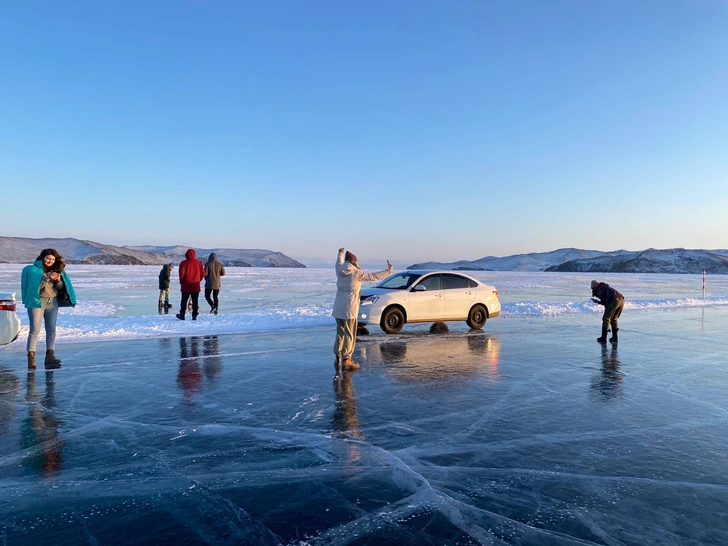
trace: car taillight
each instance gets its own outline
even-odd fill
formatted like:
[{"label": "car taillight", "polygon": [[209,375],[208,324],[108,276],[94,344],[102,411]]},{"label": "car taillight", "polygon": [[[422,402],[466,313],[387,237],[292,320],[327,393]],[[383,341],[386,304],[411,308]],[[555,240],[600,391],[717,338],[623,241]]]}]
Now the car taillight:
[{"label": "car taillight", "polygon": [[497,298],[499,296],[499,292],[496,290],[491,291],[494,293]]},{"label": "car taillight", "polygon": [[0,300],[0,311],[16,311],[16,302],[12,300]]}]

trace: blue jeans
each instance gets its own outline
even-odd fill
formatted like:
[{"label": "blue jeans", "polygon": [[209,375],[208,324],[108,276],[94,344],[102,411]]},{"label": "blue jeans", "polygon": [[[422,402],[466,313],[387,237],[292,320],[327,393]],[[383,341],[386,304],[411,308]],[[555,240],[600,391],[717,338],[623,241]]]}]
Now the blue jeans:
[{"label": "blue jeans", "polygon": [[46,350],[54,350],[56,331],[56,326],[58,311],[58,305],[57,298],[41,298],[41,307],[37,308],[27,309],[29,320],[29,333],[27,341],[27,351],[36,351],[36,347],[41,328],[41,321],[44,321],[46,333]]}]

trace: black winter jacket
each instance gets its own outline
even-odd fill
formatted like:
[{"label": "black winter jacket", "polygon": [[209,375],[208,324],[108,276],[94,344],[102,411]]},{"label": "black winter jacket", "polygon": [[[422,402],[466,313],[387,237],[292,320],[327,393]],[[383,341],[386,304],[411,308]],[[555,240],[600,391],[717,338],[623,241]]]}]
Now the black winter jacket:
[{"label": "black winter jacket", "polygon": [[592,290],[592,296],[597,298],[599,300],[599,304],[606,306],[614,300],[617,299],[624,299],[624,297],[621,293],[616,290],[612,288],[606,283],[598,283]]},{"label": "black winter jacket", "polygon": [[159,289],[161,290],[170,288],[171,269],[169,264],[165,264],[159,274]]}]

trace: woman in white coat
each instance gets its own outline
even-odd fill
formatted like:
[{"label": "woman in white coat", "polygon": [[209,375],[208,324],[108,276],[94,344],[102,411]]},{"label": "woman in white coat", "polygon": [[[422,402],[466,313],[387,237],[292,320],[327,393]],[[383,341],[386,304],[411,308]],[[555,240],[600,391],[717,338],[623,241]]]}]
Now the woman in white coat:
[{"label": "woman in white coat", "polygon": [[342,368],[348,370],[359,369],[360,365],[352,360],[352,355],[355,349],[357,320],[360,299],[361,283],[381,279],[392,273],[394,267],[388,263],[388,269],[375,273],[368,273],[361,270],[356,256],[340,247],[335,267],[337,278],[337,292],[334,302],[332,314],[336,320],[337,328],[334,350],[335,358],[335,368],[337,372]]}]

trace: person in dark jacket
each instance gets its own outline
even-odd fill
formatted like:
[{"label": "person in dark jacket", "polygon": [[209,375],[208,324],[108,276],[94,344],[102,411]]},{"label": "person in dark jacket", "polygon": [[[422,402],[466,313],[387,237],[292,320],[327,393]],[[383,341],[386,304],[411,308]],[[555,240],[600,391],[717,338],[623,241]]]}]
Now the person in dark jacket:
[{"label": "person in dark jacket", "polygon": [[159,274],[159,291],[160,289],[158,306],[168,308],[173,307],[170,303],[170,289],[171,273],[174,265],[170,263],[163,266]]},{"label": "person in dark jacket", "polygon": [[76,306],[76,297],[70,279],[65,271],[65,263],[61,255],[55,249],[43,249],[33,264],[27,266],[22,270],[21,283],[22,301],[28,312],[29,320],[29,332],[27,344],[28,369],[32,370],[36,368],[35,356],[37,343],[41,327],[41,321],[45,323],[46,337],[46,354],[44,364],[46,369],[56,369],[61,367],[61,360],[56,357],[54,351],[56,332],[56,326],[59,304],[59,296],[65,296],[65,305]]},{"label": "person in dark jacket", "polygon": [[217,259],[216,253],[211,253],[204,268],[205,274],[205,299],[211,308],[210,313],[218,314],[218,306],[219,302],[218,297],[221,286],[221,281],[220,277],[226,274],[224,267]]},{"label": "person in dark jacket", "polygon": [[600,343],[606,343],[610,326],[612,331],[612,337],[608,340],[612,343],[618,343],[618,321],[624,306],[624,296],[619,292],[607,284],[593,280],[591,282],[592,296],[591,300],[600,305],[606,306],[602,319],[602,329],[601,336],[596,340]]},{"label": "person in dark jacket", "polygon": [[194,249],[188,249],[185,255],[186,259],[179,264],[179,276],[182,296],[180,311],[176,316],[179,320],[185,320],[185,313],[187,306],[187,302],[191,297],[192,303],[192,320],[196,320],[199,312],[199,306],[198,301],[201,281],[205,278],[204,268],[201,262],[196,259],[196,253]]}]

